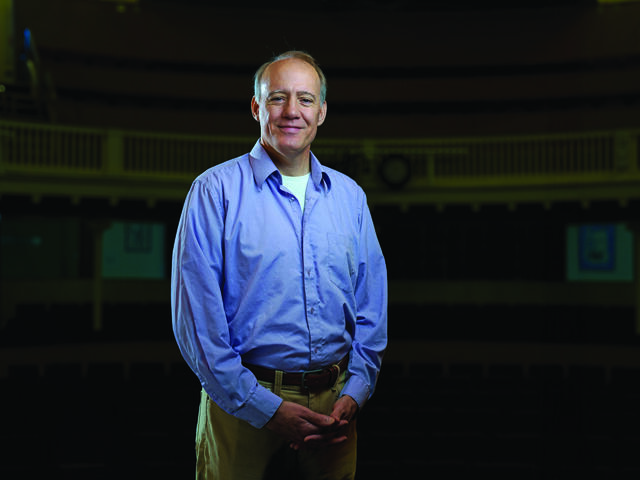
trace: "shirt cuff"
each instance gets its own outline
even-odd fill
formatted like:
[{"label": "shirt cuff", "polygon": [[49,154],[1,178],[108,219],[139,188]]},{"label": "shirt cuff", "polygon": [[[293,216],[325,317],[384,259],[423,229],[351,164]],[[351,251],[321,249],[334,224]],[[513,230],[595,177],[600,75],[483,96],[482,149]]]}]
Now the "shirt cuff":
[{"label": "shirt cuff", "polygon": [[340,396],[348,395],[354,399],[360,408],[362,408],[364,404],[369,397],[370,390],[368,384],[359,377],[355,375],[351,375],[348,379],[344,387],[341,392]]},{"label": "shirt cuff", "polygon": [[273,416],[281,404],[283,400],[279,397],[260,385],[258,385],[253,393],[245,404],[233,414],[235,416],[247,422],[258,429],[263,428],[266,424]]}]

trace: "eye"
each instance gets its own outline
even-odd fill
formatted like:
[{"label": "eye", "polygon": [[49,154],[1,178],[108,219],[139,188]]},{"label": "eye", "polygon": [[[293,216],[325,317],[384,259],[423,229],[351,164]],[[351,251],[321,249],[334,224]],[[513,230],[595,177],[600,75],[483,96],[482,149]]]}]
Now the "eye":
[{"label": "eye", "polygon": [[314,103],[314,99],[310,97],[301,97],[299,100],[301,104],[306,105],[311,105]]},{"label": "eye", "polygon": [[275,95],[270,97],[269,97],[268,101],[271,103],[280,103],[284,101],[285,99],[286,98],[282,95]]}]

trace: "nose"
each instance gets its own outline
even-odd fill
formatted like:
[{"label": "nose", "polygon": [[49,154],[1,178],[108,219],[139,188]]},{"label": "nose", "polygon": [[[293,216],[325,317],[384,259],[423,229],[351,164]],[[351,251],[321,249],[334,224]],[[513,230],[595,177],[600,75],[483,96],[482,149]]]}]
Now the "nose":
[{"label": "nose", "polygon": [[297,99],[294,97],[289,97],[286,102],[284,106],[283,114],[288,118],[297,118],[299,115]]}]

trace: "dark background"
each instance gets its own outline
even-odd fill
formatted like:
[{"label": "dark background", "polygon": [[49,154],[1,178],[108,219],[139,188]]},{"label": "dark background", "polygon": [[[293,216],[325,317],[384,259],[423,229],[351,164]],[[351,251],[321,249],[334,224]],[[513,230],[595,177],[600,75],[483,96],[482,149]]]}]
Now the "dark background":
[{"label": "dark background", "polygon": [[[254,69],[273,55],[294,47],[315,55],[329,79],[327,122],[319,129],[319,139],[431,139],[628,131],[640,129],[640,4],[632,2],[608,5],[587,1],[532,2],[338,1],[264,3],[240,0],[221,7],[202,0],[178,1],[18,0],[13,3],[15,71],[3,81],[1,120],[58,126],[246,138],[248,151],[260,132],[249,111]],[[624,224],[637,237],[640,191],[637,178],[618,182],[596,181],[581,189],[578,198],[572,185],[537,184],[527,186],[528,197],[515,189],[496,187],[480,192],[456,190],[426,202],[419,193],[382,202],[378,192],[369,192],[375,225],[388,263],[390,290],[389,327],[390,345],[377,392],[361,414],[359,478],[463,478],[484,473],[496,478],[638,478],[640,371],[637,312],[637,266],[633,282],[571,284],[567,279],[567,227],[584,224]],[[194,474],[193,441],[200,386],[179,355],[172,336],[168,284],[171,248],[183,198],[133,199],[122,193],[122,184],[104,183],[105,195],[89,195],[72,181],[63,194],[0,192],[0,263],[5,306],[0,323],[0,477],[5,478],[188,478]],[[127,283],[100,304],[101,327],[96,329],[94,304],[63,299],[88,296],[84,281],[96,275],[94,233],[113,220],[160,224],[165,229],[165,278]],[[26,247],[17,258],[9,226],[46,239],[46,254],[30,256]],[[51,302],[25,293],[15,302],[17,285],[37,289],[71,285],[78,279],[78,291],[69,287]],[[38,61],[37,90],[25,62],[28,57]],[[24,51],[23,29],[31,30],[32,49]],[[25,184],[43,181],[36,170]]]}]

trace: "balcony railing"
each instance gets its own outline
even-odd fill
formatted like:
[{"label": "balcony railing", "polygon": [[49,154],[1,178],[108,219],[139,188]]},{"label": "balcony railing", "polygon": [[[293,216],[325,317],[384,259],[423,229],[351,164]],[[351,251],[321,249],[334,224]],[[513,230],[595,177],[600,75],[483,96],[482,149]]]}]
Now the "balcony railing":
[{"label": "balcony railing", "polygon": [[[317,139],[312,149],[323,163],[346,173],[356,179],[368,193],[370,200],[381,202],[409,201],[438,202],[438,197],[449,192],[485,193],[500,187],[522,193],[522,187],[539,190],[543,187],[614,187],[620,200],[633,196],[640,181],[639,130],[612,131],[499,137],[433,139]],[[40,195],[120,196],[180,199],[194,177],[211,166],[247,152],[256,138],[182,135],[0,121],[0,192]],[[122,191],[122,185],[140,186]]]}]

